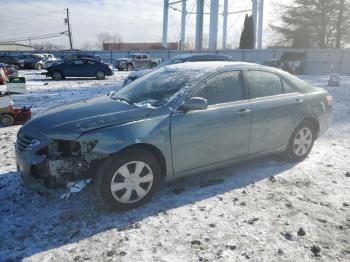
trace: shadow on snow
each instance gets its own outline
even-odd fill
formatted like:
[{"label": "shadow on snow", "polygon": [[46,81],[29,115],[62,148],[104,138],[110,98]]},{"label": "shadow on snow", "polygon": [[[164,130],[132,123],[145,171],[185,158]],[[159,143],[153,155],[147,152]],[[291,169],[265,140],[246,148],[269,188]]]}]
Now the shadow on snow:
[{"label": "shadow on snow", "polygon": [[163,186],[150,202],[136,209],[123,212],[108,212],[100,204],[94,194],[93,185],[89,186],[78,194],[74,195],[68,200],[62,200],[58,198],[64,189],[53,191],[48,197],[41,196],[24,188],[20,179],[16,172],[12,172],[0,175],[1,226],[0,234],[8,237],[0,239],[0,260],[5,260],[9,258],[19,259],[83,240],[99,233],[113,229],[120,231],[135,228],[135,223],[148,217],[157,216],[157,214],[217,196],[233,190],[243,188],[256,182],[279,174],[292,168],[295,164],[279,162],[270,156],[253,161],[249,161],[226,168],[192,177],[185,178]]}]

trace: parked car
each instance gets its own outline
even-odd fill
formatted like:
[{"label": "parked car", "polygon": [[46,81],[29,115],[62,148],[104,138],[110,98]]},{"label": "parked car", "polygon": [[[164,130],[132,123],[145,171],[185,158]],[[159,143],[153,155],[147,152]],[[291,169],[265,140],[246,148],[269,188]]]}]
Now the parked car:
[{"label": "parked car", "polygon": [[219,61],[233,61],[232,57],[230,56],[217,54],[197,53],[190,53],[192,54],[188,54],[178,55],[162,63],[157,67],[152,69],[143,69],[132,72],[124,79],[123,86],[124,86],[149,73],[156,69],[157,69],[164,66],[169,65],[188,62],[198,62]]},{"label": "parked car", "polygon": [[37,69],[37,64],[44,59],[44,56],[40,54],[32,54],[25,57],[23,63],[23,68],[26,69]]},{"label": "parked car", "polygon": [[277,68],[279,68],[292,74],[303,74],[304,72],[304,68],[306,56],[306,52],[284,52],[279,59],[274,59],[256,62],[259,64],[265,65]]},{"label": "parked car", "polygon": [[25,184],[38,190],[44,190],[44,186],[66,185],[66,183],[84,178],[94,178],[97,195],[106,206],[112,209],[126,209],[135,207],[150,199],[160,185],[162,180],[167,181],[193,174],[223,167],[240,161],[274,153],[284,154],[291,161],[302,161],[310,152],[316,139],[327,130],[331,123],[332,98],[326,90],[312,86],[293,76],[280,70],[253,64],[233,62],[203,62],[165,66],[119,90],[108,95],[58,106],[33,119],[19,130],[16,146],[16,155],[19,172]]},{"label": "parked car", "polygon": [[120,58],[116,59],[115,64],[115,68],[116,68],[120,71],[125,70],[130,71],[139,68],[152,68],[157,67],[160,63],[161,59],[151,59],[148,54],[132,54],[125,58]]},{"label": "parked car", "polygon": [[92,59],[87,59],[83,58],[85,59],[80,59],[66,60],[62,63],[53,65],[47,68],[47,72],[43,74],[55,80],[61,80],[67,77],[95,77],[98,79],[103,79],[107,76],[113,75],[113,69],[112,65],[103,63]]},{"label": "parked car", "polygon": [[52,66],[54,62],[60,60],[57,58],[52,54],[41,54],[43,57],[43,59],[37,62],[35,66],[36,69],[40,70],[44,69],[48,67],[48,63],[53,63],[51,64]]},{"label": "parked car", "polygon": [[9,65],[13,65],[17,70],[20,69],[20,63],[18,59],[16,57],[7,55],[0,55],[0,63],[3,63]]},{"label": "parked car", "polygon": [[70,61],[76,59],[90,59],[95,60],[98,62],[102,62],[101,57],[97,55],[92,55],[81,53],[75,53],[77,54],[72,54],[62,57],[64,58],[54,60],[52,61],[46,61],[44,64],[43,68],[46,69],[51,66],[54,65],[59,64]]}]

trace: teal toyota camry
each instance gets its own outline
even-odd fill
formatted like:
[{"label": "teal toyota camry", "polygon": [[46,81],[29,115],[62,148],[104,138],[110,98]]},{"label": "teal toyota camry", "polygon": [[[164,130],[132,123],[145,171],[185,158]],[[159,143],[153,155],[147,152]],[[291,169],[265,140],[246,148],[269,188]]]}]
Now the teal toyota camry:
[{"label": "teal toyota camry", "polygon": [[312,86],[285,72],[273,68],[241,62],[197,62],[166,66],[148,74],[117,91],[89,100],[83,100],[54,107],[34,118],[20,129],[15,147],[18,171],[27,186],[37,190],[59,186],[85,178],[93,178],[97,195],[105,205],[111,209],[127,209],[135,207],[149,200],[163,182],[185,177],[189,175],[216,169],[242,161],[274,153],[282,154],[291,161],[301,161],[309,154],[316,139],[329,128],[331,123],[332,97],[324,89]]}]

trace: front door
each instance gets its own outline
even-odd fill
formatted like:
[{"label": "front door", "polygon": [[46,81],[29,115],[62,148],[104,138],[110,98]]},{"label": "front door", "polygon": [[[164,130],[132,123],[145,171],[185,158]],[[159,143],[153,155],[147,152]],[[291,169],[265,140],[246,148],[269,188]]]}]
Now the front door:
[{"label": "front door", "polygon": [[171,118],[171,132],[172,150],[174,173],[178,173],[228,160],[247,155],[249,147],[251,118],[250,111],[250,104],[249,100],[245,99],[242,74],[240,71],[231,71],[217,74],[201,85],[198,90],[192,97],[202,97],[208,99],[208,110],[203,110],[186,112],[178,111],[174,112]]}]

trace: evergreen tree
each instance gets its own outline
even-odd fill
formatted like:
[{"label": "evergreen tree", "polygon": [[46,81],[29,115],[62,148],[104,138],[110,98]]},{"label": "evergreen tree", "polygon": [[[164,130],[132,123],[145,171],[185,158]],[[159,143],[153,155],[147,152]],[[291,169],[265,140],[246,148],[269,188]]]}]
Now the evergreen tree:
[{"label": "evergreen tree", "polygon": [[254,22],[254,20],[253,16],[250,16],[246,15],[244,23],[244,27],[241,35],[239,48],[242,49],[253,49],[255,44]]},{"label": "evergreen tree", "polygon": [[282,22],[282,26],[272,26],[272,28],[282,36],[285,44],[295,47],[296,46],[320,48],[330,48],[339,47],[350,34],[349,26],[350,24],[350,0],[294,0],[294,4],[281,6],[281,10],[283,10],[281,18]]}]

